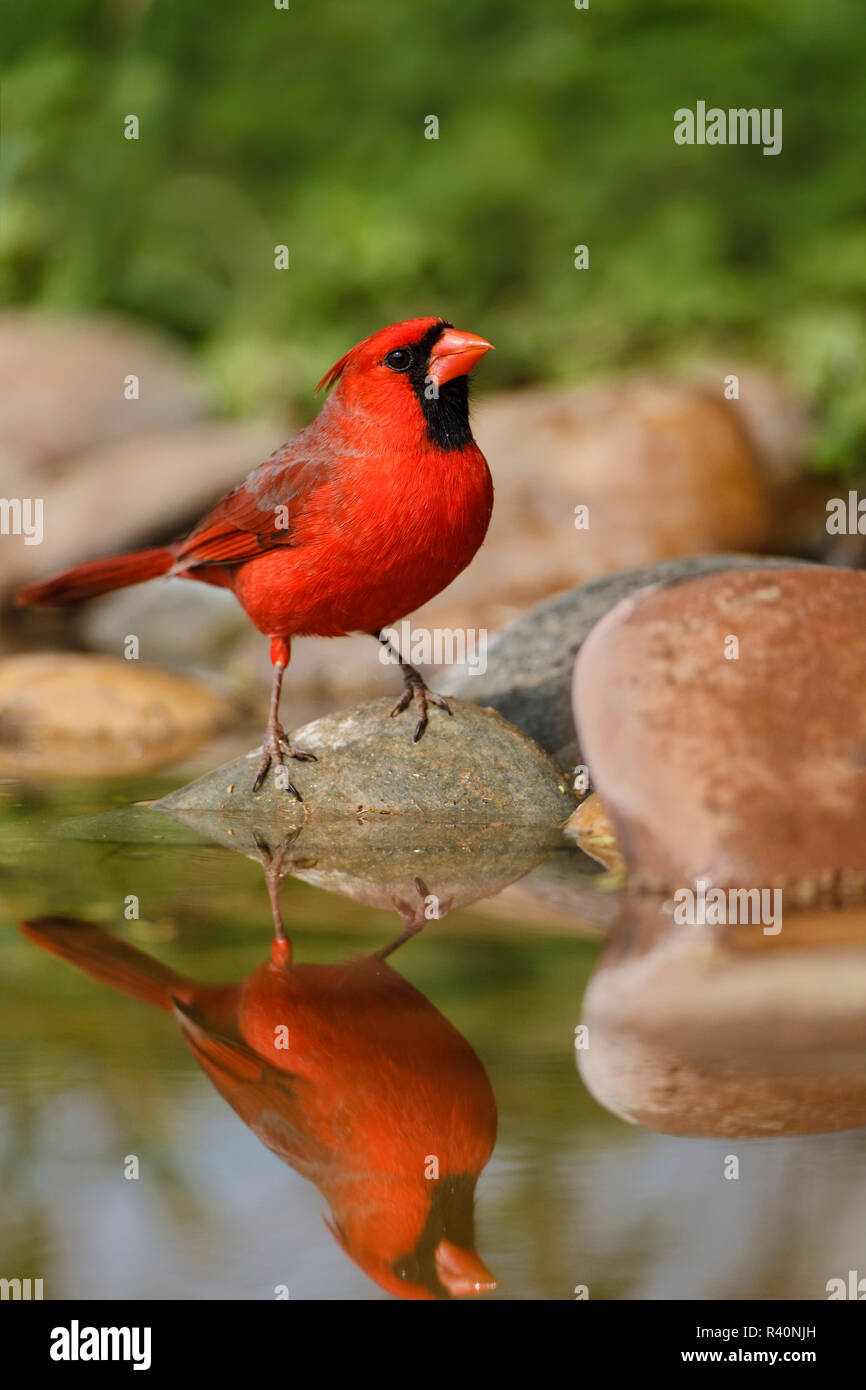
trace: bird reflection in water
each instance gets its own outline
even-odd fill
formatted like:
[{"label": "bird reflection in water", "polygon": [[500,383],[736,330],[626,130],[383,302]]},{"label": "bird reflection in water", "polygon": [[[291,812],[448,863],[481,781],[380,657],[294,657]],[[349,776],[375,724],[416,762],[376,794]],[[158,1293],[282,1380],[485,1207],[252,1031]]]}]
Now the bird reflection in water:
[{"label": "bird reflection in water", "polygon": [[423,924],[424,882],[416,884],[423,905],[396,903],[405,923],[403,934],[376,954],[331,965],[295,963],[277,903],[282,857],[260,844],[274,914],[275,936],[270,957],[241,983],[218,986],[197,983],[87,921],[49,916],[23,923],[23,931],[33,941],[123,994],[174,1014],[188,1047],[224,1099],[265,1146],[316,1186],[331,1208],[328,1226],[348,1256],[382,1288],[404,1299],[466,1297],[494,1289],[495,1281],[474,1248],[474,1197],[477,1180],[493,1151],[497,1121],[495,1100],[485,1069],[470,1045],[430,1002],[384,959]]}]

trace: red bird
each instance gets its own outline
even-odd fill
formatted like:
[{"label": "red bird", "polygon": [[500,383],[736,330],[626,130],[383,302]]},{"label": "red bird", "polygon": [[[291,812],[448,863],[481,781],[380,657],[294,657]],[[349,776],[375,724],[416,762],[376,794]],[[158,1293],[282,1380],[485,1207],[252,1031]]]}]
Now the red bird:
[{"label": "red bird", "polygon": [[[493,488],[488,466],[470,431],[467,374],[493,345],[438,318],[421,318],[390,325],[359,343],[333,366],[316,389],[335,387],[317,417],[214,507],[183,541],[86,563],[18,593],[18,604],[61,605],[78,602],[168,573],[231,589],[257,628],[269,637],[274,676],[270,713],[254,790],[260,787],[272,763],[285,769],[284,755],[303,760],[314,756],[294,747],[279,722],[280,689],[294,636],[339,636],[358,631],[376,636],[434,597],[467,566],[485,538],[492,510]],[[450,711],[413,667],[400,660],[404,686],[393,715],[413,704],[418,715],[414,736],[416,742],[426,729],[428,701]],[[297,796],[284,770],[278,779]]]},{"label": "red bird", "polygon": [[474,1296],[495,1288],[495,1281],[472,1245],[476,1179],[492,1154],[497,1128],[496,1104],[487,1074],[471,1046],[421,993],[388,966],[380,956],[356,958],[342,965],[292,964],[289,943],[275,941],[271,958],[238,985],[199,985],[90,923],[58,916],[21,924],[27,937],[124,994],[175,1014],[186,1043],[220,1094],[266,1147],[316,1185],[329,1204],[333,1220],[326,1223],[348,1255],[382,1287],[402,1298],[421,1299]]}]

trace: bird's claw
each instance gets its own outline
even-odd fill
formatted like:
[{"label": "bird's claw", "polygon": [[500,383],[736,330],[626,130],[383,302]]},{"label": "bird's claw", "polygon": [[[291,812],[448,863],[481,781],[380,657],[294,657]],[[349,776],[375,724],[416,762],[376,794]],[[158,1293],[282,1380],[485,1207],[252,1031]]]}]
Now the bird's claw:
[{"label": "bird's claw", "polygon": [[303,802],[303,798],[297,788],[288,777],[284,761],[287,757],[301,762],[318,761],[316,755],[301,749],[295,748],[280,725],[276,725],[268,728],[263,745],[262,757],[253,786],[253,793],[258,792],[263,783],[272,764],[282,771],[274,773],[278,787],[291,793],[298,802]]},{"label": "bird's claw", "polygon": [[410,703],[414,703],[418,717],[413,734],[413,743],[417,743],[423,735],[428,725],[428,703],[444,710],[451,717],[452,711],[446,699],[435,692],[431,691],[418,674],[404,677],[404,686],[399,699],[390,712],[391,718],[407,709]]}]

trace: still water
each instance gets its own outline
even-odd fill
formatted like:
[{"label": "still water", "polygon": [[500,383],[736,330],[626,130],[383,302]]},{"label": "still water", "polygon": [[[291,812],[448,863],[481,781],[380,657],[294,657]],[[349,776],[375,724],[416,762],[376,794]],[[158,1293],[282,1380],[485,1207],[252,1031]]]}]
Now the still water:
[{"label": "still water", "polygon": [[[4,994],[0,1088],[2,1191],[0,1275],[44,1279],[45,1298],[332,1299],[445,1296],[497,1281],[485,1298],[522,1299],[667,1299],[826,1298],[827,1281],[866,1269],[865,997],[862,921],[835,919],[771,943],[726,943],[722,950],[671,935],[657,912],[626,911],[599,966],[618,901],[598,866],[571,845],[517,845],[512,827],[483,826],[457,836],[437,825],[394,830],[359,860],[355,828],[286,846],[280,902],[293,956],[273,962],[271,911],[263,867],[278,849],[266,836],[218,827],[180,825],[148,807],[171,783],[147,779],[53,792],[3,783],[0,876]],[[424,927],[388,953],[408,924]],[[431,897],[445,915],[424,915]]]}]

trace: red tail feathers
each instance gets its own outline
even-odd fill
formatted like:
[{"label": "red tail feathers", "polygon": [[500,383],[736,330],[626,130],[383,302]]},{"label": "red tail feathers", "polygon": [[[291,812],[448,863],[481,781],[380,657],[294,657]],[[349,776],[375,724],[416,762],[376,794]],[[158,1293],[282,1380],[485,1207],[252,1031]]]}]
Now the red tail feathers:
[{"label": "red tail feathers", "polygon": [[189,992],[189,982],[166,966],[88,922],[69,917],[44,917],[20,923],[21,930],[27,937],[52,953],[74,964],[94,978],[140,1001],[169,1011],[173,1006],[172,998],[176,994],[183,996]]},{"label": "red tail feathers", "polygon": [[108,592],[146,581],[167,573],[174,562],[174,552],[167,548],[151,548],[84,563],[62,573],[47,581],[27,586],[15,596],[16,605],[62,606],[83,602]]}]

